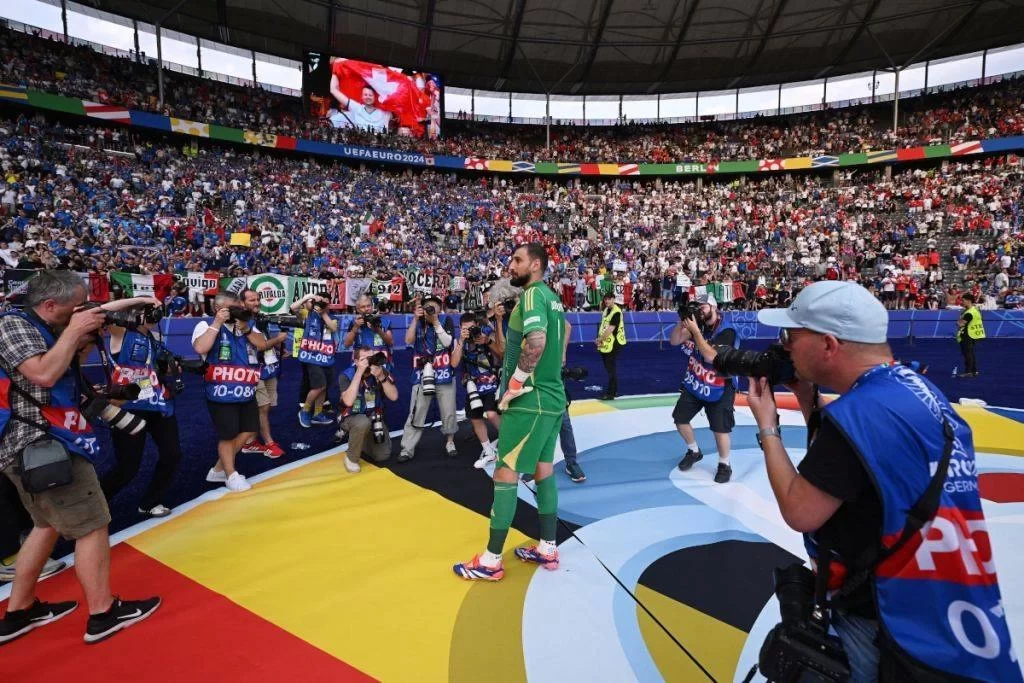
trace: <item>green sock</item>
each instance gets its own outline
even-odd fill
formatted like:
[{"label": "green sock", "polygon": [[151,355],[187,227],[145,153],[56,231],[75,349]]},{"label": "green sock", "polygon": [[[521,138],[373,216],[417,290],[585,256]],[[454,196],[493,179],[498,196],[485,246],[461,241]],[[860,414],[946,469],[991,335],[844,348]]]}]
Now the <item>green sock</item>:
[{"label": "green sock", "polygon": [[540,540],[555,541],[557,524],[558,491],[555,477],[549,476],[543,479],[536,480],[536,486],[540,533]]},{"label": "green sock", "polygon": [[516,510],[518,498],[517,492],[519,484],[515,483],[494,482],[494,498],[491,512],[490,535],[487,550],[492,553],[499,555],[503,552],[504,544]]}]

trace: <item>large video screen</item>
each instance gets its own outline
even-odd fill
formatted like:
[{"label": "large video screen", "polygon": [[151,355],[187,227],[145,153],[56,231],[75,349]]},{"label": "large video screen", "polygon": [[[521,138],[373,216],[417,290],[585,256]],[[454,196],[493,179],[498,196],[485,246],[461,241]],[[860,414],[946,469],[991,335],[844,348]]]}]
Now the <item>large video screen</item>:
[{"label": "large video screen", "polygon": [[418,138],[435,139],[440,137],[443,107],[443,84],[440,75],[312,52],[306,54],[303,75],[303,95],[310,115],[327,120],[335,128],[354,128]]}]

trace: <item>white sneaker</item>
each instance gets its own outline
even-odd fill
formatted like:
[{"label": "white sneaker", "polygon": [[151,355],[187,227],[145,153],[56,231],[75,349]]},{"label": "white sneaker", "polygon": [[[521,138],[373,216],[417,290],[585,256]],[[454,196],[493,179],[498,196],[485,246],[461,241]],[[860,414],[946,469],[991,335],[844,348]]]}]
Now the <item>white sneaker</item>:
[{"label": "white sneaker", "polygon": [[485,448],[479,457],[474,463],[474,468],[481,469],[485,468],[489,464],[494,463],[497,459],[497,454],[495,451]]},{"label": "white sneaker", "polygon": [[350,473],[359,473],[361,470],[361,466],[359,462],[355,462],[351,460],[346,456],[343,459],[346,470]]},{"label": "white sneaker", "polygon": [[215,468],[211,468],[208,473],[206,477],[206,481],[212,483],[223,483],[227,481],[227,474],[222,470],[218,472]]},{"label": "white sneaker", "polygon": [[243,475],[236,471],[227,478],[225,484],[230,491],[237,492],[243,492],[251,489],[251,486]]},{"label": "white sneaker", "polygon": [[158,504],[149,510],[139,507],[139,512],[148,516],[158,518],[169,516],[172,512],[171,509],[161,504]]}]

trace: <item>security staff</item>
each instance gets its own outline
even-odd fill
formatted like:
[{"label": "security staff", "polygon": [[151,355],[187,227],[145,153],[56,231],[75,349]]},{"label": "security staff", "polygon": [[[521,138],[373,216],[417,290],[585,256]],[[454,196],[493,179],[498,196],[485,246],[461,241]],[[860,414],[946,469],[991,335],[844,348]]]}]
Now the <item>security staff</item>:
[{"label": "security staff", "polygon": [[[394,342],[390,321],[374,315],[373,302],[370,296],[363,294],[356,300],[356,314],[346,330],[342,346],[353,348],[353,357],[355,361],[359,349],[368,349],[385,352],[390,363]],[[373,324],[367,323],[367,317],[373,316]]]},{"label": "security staff", "polygon": [[456,396],[451,355],[454,348],[454,332],[451,319],[441,314],[442,301],[438,297],[430,295],[415,305],[413,323],[407,328],[405,341],[413,350],[412,395],[410,401],[410,412],[404,428],[398,462],[406,462],[412,458],[425,426],[425,420],[434,396],[423,393],[422,380],[425,371],[433,373],[435,391],[442,422],[441,431],[446,437],[446,454],[454,458],[457,454],[454,438],[458,428],[456,414]]},{"label": "security staff", "polygon": [[138,399],[124,403],[121,408],[146,420],[146,427],[135,435],[121,429],[111,429],[110,434],[115,456],[115,466],[102,480],[103,493],[109,501],[137,475],[143,457],[147,432],[151,437],[159,453],[152,479],[138,506],[139,512],[149,517],[164,517],[171,514],[171,510],[166,504],[166,497],[182,455],[173,394],[161,375],[162,359],[171,353],[153,334],[158,323],[151,317],[144,317],[141,324],[135,330],[115,325],[108,326],[108,348],[114,364],[111,380],[116,385],[136,384],[141,388]]},{"label": "security staff", "polygon": [[732,473],[729,457],[731,442],[730,434],[735,424],[734,407],[736,380],[720,374],[711,363],[717,355],[714,346],[739,346],[739,337],[731,324],[725,321],[712,298],[708,302],[701,304],[698,315],[683,317],[671,333],[670,342],[671,346],[680,346],[687,359],[687,364],[679,398],[673,412],[673,420],[687,447],[686,453],[678,465],[679,470],[686,471],[703,458],[690,423],[693,417],[703,408],[715,439],[719,461],[715,477],[715,483],[728,483]]},{"label": "security staff", "polygon": [[[365,456],[378,463],[387,460],[391,454],[391,441],[389,431],[384,421],[383,398],[394,402],[398,397],[398,390],[388,364],[371,364],[369,359],[378,352],[364,347],[357,351],[358,359],[339,376],[339,388],[341,396],[342,410],[340,418],[341,430],[348,433],[348,447],[344,464],[349,473],[358,473],[361,469],[359,459]],[[383,432],[379,442],[373,433],[376,428]]]},{"label": "security staff", "polygon": [[961,295],[967,307],[957,323],[958,327],[956,335],[965,363],[964,372],[958,376],[963,377],[976,377],[980,375],[977,365],[975,348],[978,342],[986,337],[981,313],[976,304],[976,297],[969,292]]},{"label": "security staff", "polygon": [[330,425],[333,421],[323,413],[323,404],[326,393],[329,373],[335,364],[334,356],[336,347],[334,335],[338,328],[338,323],[328,313],[328,300],[321,296],[313,294],[309,294],[291,305],[292,312],[305,319],[305,324],[297,356],[308,382],[309,390],[305,397],[298,417],[300,425],[305,428],[315,425]]},{"label": "security staff", "polygon": [[606,393],[600,398],[604,400],[613,400],[618,392],[616,361],[619,353],[626,343],[625,328],[621,309],[615,302],[615,293],[606,293],[602,298],[602,314],[599,334],[595,342],[600,353],[608,376],[608,387]]},{"label": "security staff", "polygon": [[[467,314],[462,317],[460,335],[456,340],[452,356],[452,366],[461,367],[463,381],[467,389],[466,415],[470,418],[473,430],[482,447],[482,452],[473,467],[480,469],[497,460],[497,446],[490,441],[486,422],[490,422],[496,429],[500,428],[501,418],[497,411],[497,391],[499,387],[499,372],[501,368],[502,355],[496,348],[492,335],[495,331],[477,316]],[[470,405],[471,388],[480,404],[478,408]],[[476,328],[476,337],[470,334]]]},{"label": "security staff", "polygon": [[[977,469],[971,429],[930,381],[893,360],[887,341],[888,315],[884,305],[864,288],[850,281],[821,281],[804,288],[788,309],[763,309],[757,316],[762,324],[782,328],[781,340],[791,355],[799,380],[789,384],[809,424],[820,423],[797,469],[784,448],[774,397],[765,379],[752,379],[748,403],[757,424],[770,484],[786,524],[804,534],[806,550],[832,593],[828,601],[830,620],[843,645],[853,683],[872,681],[1022,681],[1020,666],[1011,644],[978,487]],[[820,408],[815,384],[838,392],[839,398]]]}]

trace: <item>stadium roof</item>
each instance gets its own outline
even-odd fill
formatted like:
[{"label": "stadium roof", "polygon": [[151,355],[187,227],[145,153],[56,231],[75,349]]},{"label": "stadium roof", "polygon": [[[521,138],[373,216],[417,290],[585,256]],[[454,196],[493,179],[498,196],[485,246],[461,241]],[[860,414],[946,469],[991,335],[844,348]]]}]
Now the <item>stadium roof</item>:
[{"label": "stadium roof", "polygon": [[93,7],[154,24],[180,5],[162,24],[166,28],[278,56],[301,59],[305,51],[314,50],[442,73],[450,85],[476,89],[561,94],[640,94],[704,91],[808,80],[913,63],[1019,42],[1024,21],[1024,0],[255,0],[82,0]]}]

